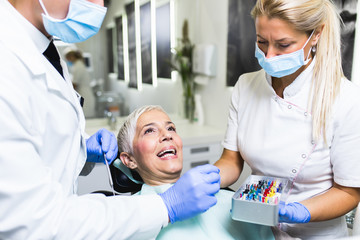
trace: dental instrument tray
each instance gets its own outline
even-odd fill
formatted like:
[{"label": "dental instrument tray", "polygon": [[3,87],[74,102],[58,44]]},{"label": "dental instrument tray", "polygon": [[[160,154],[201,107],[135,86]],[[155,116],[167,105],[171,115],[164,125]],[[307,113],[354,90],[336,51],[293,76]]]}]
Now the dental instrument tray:
[{"label": "dental instrument tray", "polygon": [[262,176],[254,175],[250,175],[232,197],[232,204],[231,215],[234,220],[264,225],[273,226],[278,225],[278,210],[280,201],[285,201],[289,190],[289,183],[287,179],[281,178]]}]

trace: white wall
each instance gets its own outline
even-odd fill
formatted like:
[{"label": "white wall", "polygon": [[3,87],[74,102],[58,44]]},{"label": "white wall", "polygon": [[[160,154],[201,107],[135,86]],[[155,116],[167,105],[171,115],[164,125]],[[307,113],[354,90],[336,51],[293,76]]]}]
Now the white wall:
[{"label": "white wall", "polygon": [[226,87],[227,38],[228,6],[228,1],[224,0],[220,1],[216,0],[199,0],[195,1],[187,1],[190,2],[197,2],[195,9],[197,13],[190,23],[190,26],[194,26],[196,27],[194,40],[195,44],[204,43],[214,44],[217,48],[218,55],[217,64],[217,75],[215,78],[211,79],[208,85],[200,89],[200,91],[204,105],[206,124],[225,128],[226,126],[228,111],[228,107],[230,99],[232,88]]},{"label": "white wall", "polygon": [[107,68],[105,64],[107,64],[106,51],[106,35],[102,34],[102,30],[100,33],[94,36],[88,40],[80,43],[76,43],[76,46],[83,52],[87,52],[92,54],[93,68],[93,72],[91,72],[91,76],[95,79],[105,79],[107,72],[106,73]]}]

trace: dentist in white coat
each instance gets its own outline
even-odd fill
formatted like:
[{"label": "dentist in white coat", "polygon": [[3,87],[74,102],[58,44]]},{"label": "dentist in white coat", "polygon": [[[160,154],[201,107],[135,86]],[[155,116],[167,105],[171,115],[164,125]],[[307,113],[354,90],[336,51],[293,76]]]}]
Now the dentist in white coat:
[{"label": "dentist in white coat", "polygon": [[[103,0],[0,0],[0,152],[0,239],[154,239],[162,227],[172,222],[183,220],[205,211],[216,203],[215,193],[219,190],[220,180],[218,167],[207,165],[196,168],[185,174],[171,189],[161,195],[134,197],[124,196],[106,197],[100,194],[76,195],[77,178],[81,172],[88,173],[92,167],[84,168],[85,163],[102,162],[104,152],[109,163],[117,156],[117,144],[113,134],[103,129],[88,138],[85,133],[85,121],[79,97],[74,91],[64,62],[58,58],[57,50],[52,45],[53,34],[66,42],[77,42],[85,40],[95,34],[100,27],[106,11],[103,5]],[[50,48],[55,61],[45,51]]]}]

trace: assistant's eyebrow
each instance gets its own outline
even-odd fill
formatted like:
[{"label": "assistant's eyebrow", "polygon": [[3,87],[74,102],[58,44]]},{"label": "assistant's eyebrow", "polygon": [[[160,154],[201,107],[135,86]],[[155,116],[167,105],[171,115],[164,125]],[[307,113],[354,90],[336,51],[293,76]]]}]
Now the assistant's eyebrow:
[{"label": "assistant's eyebrow", "polygon": [[[294,42],[294,40],[290,38],[286,37],[281,39],[276,39],[275,42],[289,41]],[[258,37],[264,40],[269,41],[267,40],[263,37],[261,35],[257,34],[257,38]]]},{"label": "assistant's eyebrow", "polygon": [[294,40],[290,38],[284,38],[280,39],[274,41],[279,42],[287,41],[294,42]]},{"label": "assistant's eyebrow", "polygon": [[261,36],[262,35],[256,34],[256,35],[256,36],[262,39],[266,39]]}]

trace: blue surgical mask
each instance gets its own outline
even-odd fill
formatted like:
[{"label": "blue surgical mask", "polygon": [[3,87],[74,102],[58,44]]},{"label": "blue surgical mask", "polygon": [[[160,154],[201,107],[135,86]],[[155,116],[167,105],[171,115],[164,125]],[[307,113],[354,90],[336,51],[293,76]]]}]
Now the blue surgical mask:
[{"label": "blue surgical mask", "polygon": [[106,13],[106,8],[88,1],[86,0],[71,0],[70,3],[68,13],[66,19],[56,19],[50,16],[47,11],[42,1],[43,0],[38,0],[45,14],[42,15],[44,26],[47,32],[51,35],[60,38],[63,42],[72,43],[80,42],[85,40],[96,34],[100,28]]},{"label": "blue surgical mask", "polygon": [[298,70],[302,66],[307,64],[312,59],[308,57],[310,56],[311,49],[310,49],[305,61],[304,58],[304,49],[307,44],[311,38],[314,32],[314,30],[302,48],[294,52],[287,54],[280,55],[267,59],[265,55],[262,50],[258,46],[255,42],[255,56],[258,60],[261,67],[271,76],[279,78],[292,74]]}]

